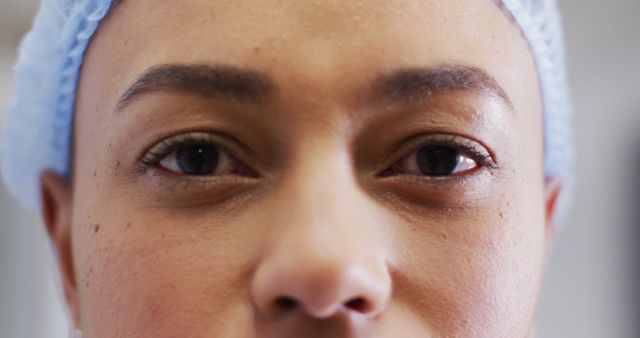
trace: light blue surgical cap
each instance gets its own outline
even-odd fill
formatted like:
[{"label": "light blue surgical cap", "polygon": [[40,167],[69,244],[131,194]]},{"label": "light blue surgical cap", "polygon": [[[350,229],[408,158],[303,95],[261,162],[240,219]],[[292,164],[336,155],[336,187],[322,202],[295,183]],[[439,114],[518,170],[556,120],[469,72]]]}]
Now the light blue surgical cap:
[{"label": "light blue surgical cap", "polygon": [[[7,188],[23,206],[33,211],[38,211],[40,207],[39,175],[46,169],[52,169],[62,174],[68,174],[70,167],[72,121],[78,78],[85,51],[93,35],[112,5],[112,0],[43,0],[31,30],[23,40],[15,69],[15,97],[4,128],[2,147],[2,175]],[[573,159],[570,104],[567,82],[561,23],[555,0],[494,0],[511,14],[529,43],[538,69],[544,109],[545,174],[548,178],[563,177],[569,185],[572,177]]]}]

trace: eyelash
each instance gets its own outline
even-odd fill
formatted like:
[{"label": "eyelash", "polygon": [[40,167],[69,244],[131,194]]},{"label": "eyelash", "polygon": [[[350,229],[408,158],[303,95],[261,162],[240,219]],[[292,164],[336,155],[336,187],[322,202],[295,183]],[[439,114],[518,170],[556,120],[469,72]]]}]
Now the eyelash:
[{"label": "eyelash", "polygon": [[155,145],[146,153],[142,159],[142,165],[141,172],[145,173],[150,169],[156,168],[160,163],[160,162],[174,151],[176,151],[182,148],[194,145],[207,145],[216,147],[222,151],[227,151],[216,142],[214,137],[207,133],[192,133],[190,134],[185,134],[179,135],[166,139],[162,140],[159,144]]},{"label": "eyelash", "polygon": [[[480,150],[477,142],[455,135],[441,135],[437,134],[426,136],[422,135],[418,141],[413,142],[409,141],[410,146],[409,151],[401,152],[404,154],[395,160],[392,164],[387,166],[379,176],[385,176],[396,164],[417,152],[423,147],[428,146],[441,146],[454,148],[475,161],[479,167],[483,167],[493,169],[497,167],[490,153],[486,150]],[[182,134],[163,140],[158,144],[153,146],[144,156],[141,161],[142,165],[140,172],[145,173],[149,170],[158,167],[163,160],[173,152],[185,147],[196,145],[206,145],[213,146],[226,153],[226,149],[218,143],[210,133],[199,132],[199,133]],[[236,162],[236,159],[231,156]]]},{"label": "eyelash", "polygon": [[388,176],[390,172],[396,164],[412,156],[422,148],[428,146],[437,146],[450,147],[459,151],[464,155],[475,161],[479,167],[493,169],[498,168],[490,152],[485,149],[481,150],[480,147],[485,148],[476,142],[461,136],[440,134],[435,134],[426,136],[422,135],[415,137],[416,141],[409,141],[405,143],[409,145],[407,151],[401,152],[402,156],[396,157],[394,162],[389,166],[387,166],[379,176]]},{"label": "eyelash", "polygon": [[425,146],[448,146],[456,149],[462,152],[463,154],[468,155],[481,166],[493,168],[495,166],[491,154],[486,151],[480,151],[476,142],[466,139],[464,141],[458,136],[451,135],[449,136],[444,136],[442,140],[438,140],[434,142],[422,142],[416,150],[417,150]]}]

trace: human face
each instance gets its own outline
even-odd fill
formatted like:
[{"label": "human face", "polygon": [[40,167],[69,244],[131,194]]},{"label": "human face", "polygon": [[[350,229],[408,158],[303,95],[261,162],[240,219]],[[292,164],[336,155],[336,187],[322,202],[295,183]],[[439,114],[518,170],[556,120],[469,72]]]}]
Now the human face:
[{"label": "human face", "polygon": [[530,334],[549,230],[543,166],[541,102],[535,68],[528,46],[513,23],[493,1],[464,0],[304,1],[197,0],[171,1],[120,1],[100,28],[86,54],[78,91],[75,124],[73,178],[69,187],[44,179],[47,224],[63,257],[66,296],[78,327],[89,337],[524,337]]}]

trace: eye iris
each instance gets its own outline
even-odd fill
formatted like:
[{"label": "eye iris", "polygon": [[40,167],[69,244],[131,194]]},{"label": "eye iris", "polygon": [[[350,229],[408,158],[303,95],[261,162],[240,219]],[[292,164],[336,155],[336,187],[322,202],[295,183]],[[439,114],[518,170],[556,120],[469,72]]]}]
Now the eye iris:
[{"label": "eye iris", "polygon": [[176,162],[181,171],[185,174],[192,175],[204,175],[211,174],[216,168],[219,162],[220,156],[219,151],[215,147],[203,145],[195,145],[182,148],[176,151]]},{"label": "eye iris", "polygon": [[425,146],[418,151],[417,156],[417,164],[422,174],[432,176],[443,176],[452,174],[458,165],[461,156],[458,151],[453,148],[445,146]]}]

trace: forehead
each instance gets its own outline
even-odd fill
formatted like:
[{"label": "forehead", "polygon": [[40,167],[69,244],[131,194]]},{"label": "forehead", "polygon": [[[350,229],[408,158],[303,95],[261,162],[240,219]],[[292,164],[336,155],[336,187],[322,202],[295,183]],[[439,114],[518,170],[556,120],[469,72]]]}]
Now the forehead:
[{"label": "forehead", "polygon": [[[192,64],[222,63],[266,72],[286,89],[306,88],[330,96],[345,92],[378,74],[400,68],[430,66],[445,63],[457,63],[479,67],[493,76],[515,102],[526,101],[536,94],[536,79],[532,59],[525,41],[510,20],[492,0],[446,0],[323,1],[315,0],[294,1],[198,0],[174,2],[147,0],[125,1],[118,3],[99,31],[88,53],[87,72],[91,72],[91,63],[99,65],[94,71],[102,74],[101,82],[103,89],[100,99],[111,105],[131,82],[149,67],[169,63]],[[528,88],[523,88],[522,79],[530,79]]]}]

